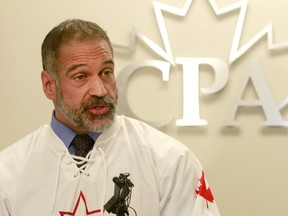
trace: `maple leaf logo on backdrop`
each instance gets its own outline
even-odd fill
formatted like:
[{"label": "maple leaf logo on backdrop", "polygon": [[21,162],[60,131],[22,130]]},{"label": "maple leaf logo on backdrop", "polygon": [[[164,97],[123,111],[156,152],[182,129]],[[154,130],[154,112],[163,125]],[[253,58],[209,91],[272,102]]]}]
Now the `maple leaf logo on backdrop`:
[{"label": "maple leaf logo on backdrop", "polygon": [[208,207],[208,201],[212,203],[214,202],[214,198],[212,194],[211,189],[206,187],[206,183],[204,173],[204,171],[202,171],[202,175],[200,179],[199,178],[200,183],[200,187],[199,185],[198,190],[195,191],[197,195],[202,196],[206,201],[207,209]]},{"label": "maple leaf logo on backdrop", "polygon": [[95,213],[100,213],[101,211],[100,209],[98,210],[89,211],[88,208],[87,204],[86,199],[82,191],[81,191],[74,208],[72,212],[68,212],[60,211],[60,216],[80,216],[84,215],[80,212],[80,213],[78,212],[77,214],[78,209],[80,209],[80,206],[85,208],[86,215],[96,215],[94,216],[99,215]]},{"label": "maple leaf logo on backdrop", "polygon": [[[280,43],[274,43],[273,38],[273,24],[271,23],[268,24],[253,37],[247,42],[244,45],[240,46],[240,42],[244,25],[244,23],[248,6],[248,0],[242,0],[221,8],[216,4],[215,0],[208,0],[216,15],[220,16],[231,12],[237,10],[239,11],[239,15],[237,23],[229,56],[229,63],[231,64],[239,58],[244,54],[263,37],[267,36],[267,45],[269,50],[276,50],[286,48],[288,48],[288,41]],[[162,48],[157,44],[145,35],[140,31],[133,27],[132,32],[131,42],[130,46],[125,46],[117,44],[112,45],[117,49],[124,50],[130,52],[134,52],[136,49],[137,39],[142,41],[154,52],[165,60],[169,62],[173,65],[175,65],[174,57],[172,51],[163,15],[163,11],[170,13],[175,15],[184,17],[187,13],[192,4],[193,0],[187,0],[182,8],[175,7],[158,2],[152,2],[158,26],[162,39],[165,48]]]}]

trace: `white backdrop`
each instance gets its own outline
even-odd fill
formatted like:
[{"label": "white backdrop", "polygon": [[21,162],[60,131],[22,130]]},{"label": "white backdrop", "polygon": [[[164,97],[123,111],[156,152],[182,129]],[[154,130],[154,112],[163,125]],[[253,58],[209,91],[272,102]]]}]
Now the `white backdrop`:
[{"label": "white backdrop", "polygon": [[[227,85],[217,94],[199,95],[201,117],[208,121],[208,125],[199,127],[192,126],[180,127],[176,125],[176,120],[182,118],[183,100],[183,85],[181,64],[171,67],[169,82],[164,83],[159,73],[150,73],[146,70],[135,73],[129,82],[127,97],[131,108],[143,120],[160,120],[172,115],[173,121],[161,130],[182,141],[195,153],[204,166],[209,183],[220,209],[222,216],[255,216],[288,215],[287,203],[288,161],[287,127],[264,127],[260,125],[266,118],[261,108],[239,108],[236,119],[242,124],[237,128],[226,128],[223,124],[239,92],[240,85],[252,59],[256,59],[261,67],[275,101],[278,105],[288,96],[287,85],[288,49],[269,50],[267,44],[267,35],[262,37],[232,64],[229,64],[229,55],[240,10],[236,10],[218,17],[207,0],[194,0],[186,15],[182,17],[163,11],[163,15],[174,56],[180,57],[214,57],[224,60],[229,67],[230,76]],[[96,22],[106,29],[113,43],[129,46],[130,42],[130,34],[133,26],[161,47],[163,43],[154,14],[152,0],[125,0],[121,1],[105,0],[53,0],[47,1],[25,0],[0,0],[0,77],[1,81],[0,90],[1,105],[0,120],[0,149],[4,148],[45,123],[49,123],[53,106],[43,95],[40,79],[41,68],[40,47],[43,39],[48,31],[58,23],[68,18],[81,18]],[[248,0],[248,7],[239,46],[243,47],[269,23],[273,23],[273,44],[288,41],[287,14],[288,2],[284,0]],[[138,41],[135,52],[129,53],[116,52],[116,74],[132,62],[156,59],[163,60],[142,42]],[[200,87],[210,86],[214,78],[211,69],[203,67],[200,76]],[[159,0],[159,2],[176,7],[182,8],[186,0]],[[214,0],[221,9],[241,0]],[[256,97],[252,86],[247,92],[246,97]],[[287,107],[281,110],[282,118],[288,120]]]}]

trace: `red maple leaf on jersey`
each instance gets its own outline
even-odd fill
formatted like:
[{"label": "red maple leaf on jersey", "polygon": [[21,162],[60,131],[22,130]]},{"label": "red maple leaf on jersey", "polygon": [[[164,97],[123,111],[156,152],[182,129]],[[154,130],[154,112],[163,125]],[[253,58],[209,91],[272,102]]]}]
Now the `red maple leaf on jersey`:
[{"label": "red maple leaf on jersey", "polygon": [[89,211],[88,209],[86,200],[84,195],[82,191],[81,191],[77,201],[75,205],[74,210],[71,212],[67,212],[61,211],[59,212],[61,216],[65,216],[68,215],[72,216],[76,216],[77,212],[80,202],[80,201],[84,202],[81,204],[84,204],[86,212],[86,215],[93,215],[97,213],[100,213],[101,211],[102,210],[97,210]]},{"label": "red maple leaf on jersey", "polygon": [[196,190],[196,194],[203,197],[206,201],[207,209],[208,207],[208,201],[213,203],[214,202],[214,198],[211,191],[209,187],[207,189],[206,184],[206,183],[204,175],[204,171],[202,171],[202,175],[200,179],[199,178],[200,183],[200,187],[199,185],[198,190]]}]

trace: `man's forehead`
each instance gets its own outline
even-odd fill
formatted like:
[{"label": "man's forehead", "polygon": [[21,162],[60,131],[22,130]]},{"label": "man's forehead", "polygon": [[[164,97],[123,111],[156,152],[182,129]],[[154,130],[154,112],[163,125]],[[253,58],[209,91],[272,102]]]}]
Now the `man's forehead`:
[{"label": "man's forehead", "polygon": [[75,56],[79,55],[79,56],[87,54],[88,55],[100,55],[100,54],[104,55],[104,54],[113,58],[113,55],[110,46],[104,41],[74,41],[76,40],[63,44],[60,48],[59,53],[59,57],[58,55],[60,62],[64,58],[68,56]]}]

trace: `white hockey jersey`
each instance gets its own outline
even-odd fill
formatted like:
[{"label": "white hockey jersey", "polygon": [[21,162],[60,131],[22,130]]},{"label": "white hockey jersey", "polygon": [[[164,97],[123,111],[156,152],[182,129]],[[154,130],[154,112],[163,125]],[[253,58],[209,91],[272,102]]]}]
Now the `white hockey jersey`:
[{"label": "white hockey jersey", "polygon": [[115,215],[104,210],[104,206],[114,193],[115,184],[112,179],[122,173],[130,173],[129,178],[133,184],[129,213],[130,216],[220,216],[211,191],[206,182],[201,165],[189,149],[176,140],[142,122],[122,116],[117,116],[112,127],[104,131],[97,140],[93,149],[89,154],[86,165],[79,169],[75,157],[69,154],[68,150],[49,125],[46,125],[7,148],[0,153],[0,216],[54,216]]}]

